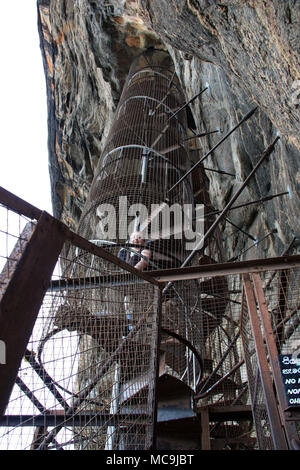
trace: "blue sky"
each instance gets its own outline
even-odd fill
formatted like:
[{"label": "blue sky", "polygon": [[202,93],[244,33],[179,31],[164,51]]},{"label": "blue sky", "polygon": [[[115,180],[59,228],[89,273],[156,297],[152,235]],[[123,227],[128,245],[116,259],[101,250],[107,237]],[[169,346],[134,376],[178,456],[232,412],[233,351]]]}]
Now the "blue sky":
[{"label": "blue sky", "polygon": [[0,90],[1,118],[0,185],[39,208],[52,213],[50,198],[50,183],[48,165],[46,87],[38,34],[36,4],[36,0],[14,0],[14,2],[1,2],[0,30],[1,58]]}]

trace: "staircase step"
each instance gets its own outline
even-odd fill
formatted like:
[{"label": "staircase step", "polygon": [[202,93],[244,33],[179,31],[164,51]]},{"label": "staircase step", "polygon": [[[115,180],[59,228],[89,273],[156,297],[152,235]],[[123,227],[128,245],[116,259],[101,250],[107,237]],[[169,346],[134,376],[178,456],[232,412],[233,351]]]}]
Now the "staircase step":
[{"label": "staircase step", "polygon": [[165,421],[163,422],[158,422],[156,427],[157,441],[157,450],[201,450],[201,429],[199,421],[196,417],[181,418],[183,419]]},{"label": "staircase step", "polygon": [[191,388],[179,379],[165,372],[161,377],[159,377],[157,390],[158,396],[158,400],[159,406],[163,406],[165,404],[169,406],[174,404],[175,406],[180,404],[181,408],[190,408],[192,401],[192,392]]}]

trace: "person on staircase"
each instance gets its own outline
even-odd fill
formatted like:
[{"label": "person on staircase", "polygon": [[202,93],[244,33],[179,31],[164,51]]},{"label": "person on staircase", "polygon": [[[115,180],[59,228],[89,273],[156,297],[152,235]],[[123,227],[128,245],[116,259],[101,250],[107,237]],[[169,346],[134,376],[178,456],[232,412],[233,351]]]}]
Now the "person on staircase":
[{"label": "person on staircase", "polygon": [[128,249],[122,248],[119,253],[118,257],[124,261],[128,262],[129,264],[133,266],[137,269],[141,271],[145,270],[149,264],[149,260],[151,256],[151,252],[148,248],[143,248],[146,243],[143,233],[139,231],[136,231],[131,234],[130,239],[130,243],[132,244],[141,246],[141,248],[136,248],[130,251]]}]

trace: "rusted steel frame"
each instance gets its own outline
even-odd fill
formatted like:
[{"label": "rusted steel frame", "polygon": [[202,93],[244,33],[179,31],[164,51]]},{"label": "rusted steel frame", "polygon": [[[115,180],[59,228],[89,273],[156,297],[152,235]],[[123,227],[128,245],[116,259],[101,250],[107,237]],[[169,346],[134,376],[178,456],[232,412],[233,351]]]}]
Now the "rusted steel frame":
[{"label": "rusted steel frame", "polygon": [[79,248],[88,251],[88,252],[106,260],[132,274],[141,279],[150,283],[155,286],[159,287],[159,282],[150,275],[136,269],[132,266],[100,247],[96,245],[77,234],[68,229],[65,225],[61,223],[66,233],[66,239]]},{"label": "rusted steel frame", "polygon": [[5,264],[2,269],[0,273],[0,297],[5,290],[7,286],[17,263],[21,256],[23,251],[31,236],[34,229],[35,224],[30,221],[26,223],[24,228],[17,238],[16,237],[16,242],[14,247],[8,256]]},{"label": "rusted steel frame", "polygon": [[34,206],[25,201],[12,193],[0,186],[0,203],[13,211],[30,219],[34,220],[38,220],[42,213],[42,211]]},{"label": "rusted steel frame", "polygon": [[249,316],[255,347],[258,363],[259,372],[264,393],[266,406],[270,425],[270,429],[274,447],[275,450],[287,450],[288,446],[286,440],[283,427],[282,426],[275,396],[273,389],[273,385],[272,381],[261,329],[257,310],[256,301],[249,274],[243,274],[243,282],[248,308]]},{"label": "rusted steel frame", "polygon": [[279,366],[277,359],[279,351],[278,351],[273,331],[270,317],[265,298],[260,276],[258,273],[253,273],[252,276],[255,292],[261,317],[265,340],[269,355],[269,359],[272,370],[274,383],[276,388],[277,395],[280,406],[279,410],[280,412],[281,418],[285,428],[287,438],[289,442],[290,448],[292,448],[292,440],[298,438],[298,434],[294,423],[288,422],[285,419],[284,411],[287,406]]},{"label": "rusted steel frame", "polygon": [[149,397],[150,401],[152,398],[152,403],[149,404],[152,410],[152,429],[151,442],[147,450],[156,450],[157,446],[157,427],[158,405],[158,393],[157,386],[159,378],[160,358],[159,350],[160,352],[161,334],[162,312],[162,294],[160,288],[155,288],[155,300],[156,319],[154,332],[152,339],[152,355],[153,367],[152,369],[154,373],[153,381],[154,383],[152,391],[152,397]]},{"label": "rusted steel frame", "polygon": [[140,280],[132,279],[131,273],[122,274],[122,278],[120,280],[120,273],[111,275],[93,276],[75,278],[59,279],[51,280],[49,286],[49,290],[53,291],[60,291],[65,289],[72,290],[78,290],[84,288],[106,287],[109,286],[122,286],[127,285],[146,282],[142,279]]},{"label": "rusted steel frame", "polygon": [[1,385],[0,396],[0,417],[4,412],[17,376],[18,370],[28,342],[54,268],[65,241],[65,234],[60,223],[48,214],[43,212],[17,266],[2,298],[0,305],[0,328],[1,340],[6,344],[6,364],[0,367],[0,381]]},{"label": "rusted steel frame", "polygon": [[169,190],[170,193],[173,190],[196,168],[212,153],[234,132],[240,125],[246,121],[253,115],[257,108],[256,106],[254,109],[253,109],[249,112],[231,129],[218,143],[214,145],[212,149],[207,152],[200,160],[193,165],[191,169],[186,172]]},{"label": "rusted steel frame", "polygon": [[125,346],[127,342],[131,340],[132,338],[141,327],[145,321],[149,312],[149,308],[145,314],[139,320],[137,324],[133,327],[125,338],[123,338],[118,346],[103,365],[100,370],[96,373],[94,378],[92,382],[78,393],[72,404],[66,412],[65,415],[65,420],[50,431],[38,448],[40,450],[46,449],[49,443],[52,442],[55,437],[69,419],[76,413],[78,408],[81,404],[87,397],[99,381],[111,366],[115,360],[117,356],[121,353]]},{"label": "rusted steel frame", "polygon": [[223,276],[253,272],[261,272],[265,271],[286,269],[300,266],[300,255],[288,255],[290,256],[268,258],[266,259],[256,259],[243,261],[219,263],[215,264],[187,266],[179,268],[175,268],[160,270],[149,271],[149,274],[160,283],[165,282],[190,279],[196,279],[204,277],[219,276]]}]

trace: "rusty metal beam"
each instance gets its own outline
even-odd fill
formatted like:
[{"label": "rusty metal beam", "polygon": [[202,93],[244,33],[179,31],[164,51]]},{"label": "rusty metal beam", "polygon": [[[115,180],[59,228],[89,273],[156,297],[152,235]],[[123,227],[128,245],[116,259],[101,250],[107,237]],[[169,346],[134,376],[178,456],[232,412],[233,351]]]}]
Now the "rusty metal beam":
[{"label": "rusty metal beam", "polygon": [[42,211],[34,206],[25,201],[12,193],[0,186],[0,203],[7,207],[16,213],[21,214],[29,218],[34,220],[38,220],[42,213]]},{"label": "rusty metal beam", "polygon": [[44,296],[48,286],[52,273],[65,240],[65,235],[59,222],[48,214],[43,212],[18,264],[3,296],[0,305],[0,334],[6,348],[6,364],[0,366],[0,417],[3,414],[8,403],[11,392],[17,376],[18,370],[28,342]]},{"label": "rusty metal beam", "polygon": [[[139,320],[137,324],[129,331],[128,335],[123,338],[116,349],[113,351],[106,361],[102,366],[96,373],[93,379],[89,385],[83,388],[76,396],[72,404],[69,408],[65,413],[66,419],[72,418],[76,411],[77,412],[79,407],[89,394],[93,390],[97,383],[104,375],[111,366],[118,356],[122,353],[125,346],[132,338],[145,322],[148,312],[148,310]],[[50,442],[52,442],[60,430],[63,426],[63,424],[59,424],[52,429],[43,440],[40,445],[38,449],[41,450],[45,450],[48,446]]]},{"label": "rusty metal beam", "polygon": [[[95,245],[84,238],[73,232],[62,222],[48,214],[46,215],[54,220],[57,225],[58,229],[65,233],[65,237],[75,245],[80,248],[87,251],[108,261],[144,280],[158,286],[157,281],[147,274],[136,269],[127,263],[121,260],[102,248]],[[38,220],[43,213],[43,211],[28,203],[22,199],[6,190],[2,187],[0,187],[0,203],[1,203],[13,211],[23,215],[31,219]]]},{"label": "rusty metal beam", "polygon": [[213,276],[222,276],[254,272],[261,272],[271,270],[278,270],[291,268],[300,266],[300,255],[292,255],[288,256],[285,256],[262,259],[256,259],[244,261],[219,263],[214,264],[202,265],[188,266],[180,268],[173,268],[171,269],[150,271],[147,273],[160,283],[172,281],[191,279],[196,279]]},{"label": "rusty metal beam", "polygon": [[[287,407],[279,366],[277,358],[280,351],[278,351],[273,331],[269,312],[267,306],[261,282],[261,279],[258,273],[253,273],[252,277],[256,296],[261,316],[262,324],[264,332],[264,336],[269,354],[269,359],[272,370],[274,383],[276,388],[277,395],[280,406],[279,410],[285,429],[290,448],[292,448],[293,439],[297,439],[298,435],[295,423],[286,421],[286,417],[284,411]],[[281,272],[286,273],[286,270]]]},{"label": "rusty metal beam", "polygon": [[252,286],[249,274],[243,274],[243,286],[244,286],[248,309],[252,332],[254,340],[256,353],[258,361],[258,368],[264,393],[266,406],[269,420],[272,439],[275,450],[287,450],[288,447],[280,417],[274,392],[273,385],[266,353],[256,305],[256,300]]}]

